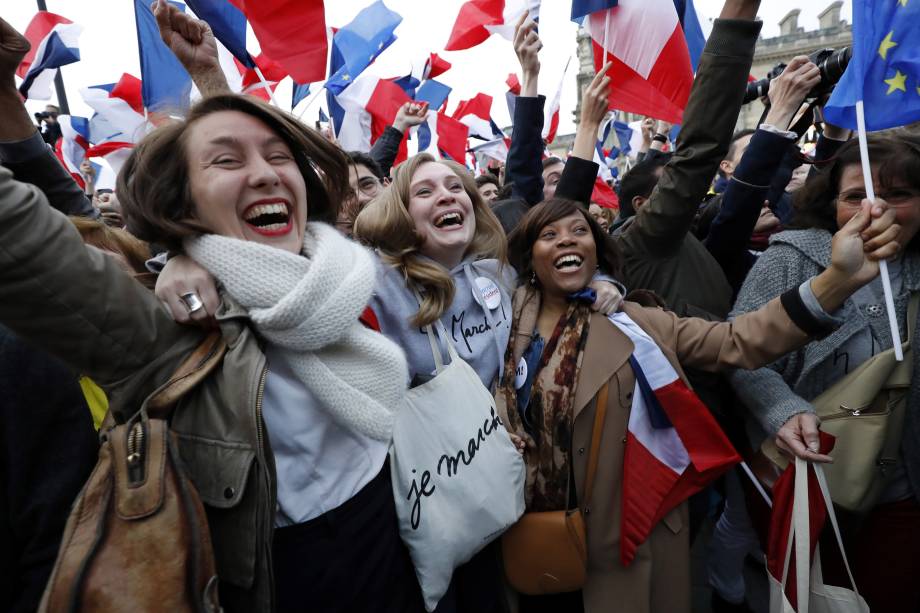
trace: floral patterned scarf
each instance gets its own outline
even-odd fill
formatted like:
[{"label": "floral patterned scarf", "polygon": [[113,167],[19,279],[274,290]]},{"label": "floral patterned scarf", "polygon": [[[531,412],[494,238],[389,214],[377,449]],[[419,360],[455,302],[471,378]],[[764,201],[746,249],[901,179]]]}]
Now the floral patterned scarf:
[{"label": "floral patterned scarf", "polygon": [[515,387],[515,370],[520,359],[514,340],[521,334],[532,336],[539,310],[539,295],[532,291],[517,291],[514,298],[516,302],[527,301],[523,309],[518,304],[514,310],[516,316],[522,309],[530,316],[513,318],[511,338],[505,360],[503,384],[496,393],[497,402],[504,407],[508,420],[507,429],[528,442],[524,457],[527,470],[525,492],[527,510],[531,512],[564,510],[568,507],[571,467],[571,448],[573,435],[575,391],[582,363],[589,327],[590,311],[587,305],[579,301],[573,301],[546,342],[533,383],[529,402],[526,409],[527,427],[517,408],[517,391]]}]

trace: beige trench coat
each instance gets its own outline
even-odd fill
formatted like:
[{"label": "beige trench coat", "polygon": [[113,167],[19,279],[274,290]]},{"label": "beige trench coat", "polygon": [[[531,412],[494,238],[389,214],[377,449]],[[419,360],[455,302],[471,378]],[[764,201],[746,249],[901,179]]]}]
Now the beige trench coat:
[{"label": "beige trench coat", "polygon": [[[579,502],[586,517],[588,556],[588,577],[583,592],[586,613],[681,613],[690,611],[690,565],[687,504],[672,510],[641,545],[631,566],[623,568],[620,561],[621,478],[628,419],[636,379],[628,362],[634,344],[603,315],[592,313],[582,369],[576,386],[572,456]],[[777,298],[757,311],[743,315],[733,322],[711,322],[694,318],[679,318],[673,313],[625,302],[623,309],[654,340],[686,383],[681,363],[701,370],[716,371],[731,367],[755,369],[808,342],[809,337],[794,324]],[[586,474],[587,455],[592,433],[597,393],[609,381],[609,395],[594,490],[590,501],[581,501]],[[515,294],[514,317],[521,317],[517,336],[511,340],[515,365],[526,348],[536,324],[538,300],[526,300],[527,288],[522,288]],[[497,404],[504,420],[508,418],[502,399]]]}]

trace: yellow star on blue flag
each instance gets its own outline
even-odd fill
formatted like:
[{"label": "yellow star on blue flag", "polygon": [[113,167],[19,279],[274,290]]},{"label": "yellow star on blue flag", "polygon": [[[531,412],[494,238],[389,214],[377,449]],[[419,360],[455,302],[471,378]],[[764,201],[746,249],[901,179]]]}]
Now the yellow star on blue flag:
[{"label": "yellow star on blue flag", "polygon": [[856,130],[856,101],[863,100],[867,130],[876,131],[920,121],[920,97],[913,92],[920,93],[920,0],[853,0],[853,38],[852,59],[825,107],[825,116],[829,123]]}]

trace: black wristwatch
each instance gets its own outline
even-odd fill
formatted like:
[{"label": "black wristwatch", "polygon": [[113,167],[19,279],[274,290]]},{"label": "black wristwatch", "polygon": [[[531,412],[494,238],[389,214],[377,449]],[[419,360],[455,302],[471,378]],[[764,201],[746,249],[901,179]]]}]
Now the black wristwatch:
[{"label": "black wristwatch", "polygon": [[668,137],[663,134],[657,133],[652,137],[652,141],[663,143],[663,144],[668,142]]}]

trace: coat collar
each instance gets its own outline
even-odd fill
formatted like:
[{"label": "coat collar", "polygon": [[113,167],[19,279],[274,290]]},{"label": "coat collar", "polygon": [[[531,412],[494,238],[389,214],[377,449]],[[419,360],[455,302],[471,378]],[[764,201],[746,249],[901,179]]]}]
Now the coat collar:
[{"label": "coat collar", "polygon": [[574,411],[575,419],[601,389],[627,361],[632,354],[634,349],[632,341],[602,314],[592,312],[588,338],[585,348],[585,353],[576,389]]}]

